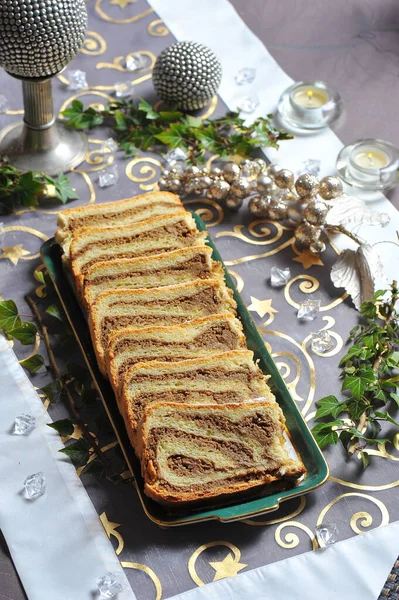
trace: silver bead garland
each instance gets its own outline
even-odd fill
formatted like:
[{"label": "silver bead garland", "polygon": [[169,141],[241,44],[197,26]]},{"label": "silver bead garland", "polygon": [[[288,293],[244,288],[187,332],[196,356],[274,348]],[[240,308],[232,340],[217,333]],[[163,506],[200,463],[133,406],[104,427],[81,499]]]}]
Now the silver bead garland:
[{"label": "silver bead garland", "polygon": [[276,221],[284,221],[293,228],[296,241],[317,255],[326,249],[326,235],[325,226],[327,213],[331,207],[330,201],[342,194],[342,183],[337,177],[326,177],[319,182],[315,175],[305,174],[301,175],[295,180],[294,174],[289,170],[277,165],[268,165],[261,159],[251,160],[245,159],[238,165],[231,162],[219,167],[208,168],[182,164],[179,169],[163,170],[158,188],[186,195],[193,194],[202,195],[204,192],[207,198],[224,203],[230,210],[238,210],[242,205],[244,199],[249,197],[248,210],[255,218],[266,218]]}]

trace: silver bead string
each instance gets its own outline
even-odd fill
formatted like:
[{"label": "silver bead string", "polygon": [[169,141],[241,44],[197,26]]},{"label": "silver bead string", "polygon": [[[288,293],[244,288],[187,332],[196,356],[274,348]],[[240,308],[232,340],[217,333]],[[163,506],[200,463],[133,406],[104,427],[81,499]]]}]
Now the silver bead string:
[{"label": "silver bead string", "polygon": [[341,179],[331,176],[325,177],[320,181],[312,174],[302,174],[296,179],[291,171],[274,164],[268,166],[263,159],[244,160],[238,165],[232,162],[226,163],[223,168],[186,165],[180,163],[180,167],[163,171],[159,183],[159,189],[174,192],[184,197],[190,195],[203,196],[224,203],[229,209],[237,210],[242,206],[244,199],[249,198],[248,209],[250,214],[258,218],[267,218],[274,221],[285,221],[287,225],[293,228],[296,241],[302,246],[309,248],[311,252],[318,254],[326,250],[326,216],[330,207],[329,201],[343,194]]}]

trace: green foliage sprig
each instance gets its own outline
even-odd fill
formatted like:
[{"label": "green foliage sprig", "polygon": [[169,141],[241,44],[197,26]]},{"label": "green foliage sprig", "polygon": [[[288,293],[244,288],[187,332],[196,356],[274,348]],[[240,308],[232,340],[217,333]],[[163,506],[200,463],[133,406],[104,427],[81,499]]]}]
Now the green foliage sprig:
[{"label": "green foliage sprig", "polygon": [[41,173],[31,171],[24,173],[11,165],[6,157],[0,157],[0,215],[8,214],[14,211],[21,206],[26,208],[38,205],[40,197],[46,194],[49,185],[54,186],[55,192],[54,197],[64,204],[69,200],[74,199],[78,197],[74,189],[71,187],[69,179],[63,174],[59,174],[57,178],[53,178]]},{"label": "green foliage sprig", "polygon": [[318,407],[315,417],[320,422],[313,427],[312,432],[321,448],[340,441],[349,455],[359,451],[365,469],[369,463],[369,455],[366,449],[369,445],[378,444],[384,445],[392,440],[379,436],[384,422],[399,428],[399,422],[391,416],[399,409],[399,396],[397,389],[399,382],[399,314],[396,307],[399,297],[398,284],[394,281],[391,286],[389,298],[383,299],[387,292],[383,291],[376,292],[371,300],[362,304],[360,310],[364,322],[352,328],[349,338],[352,344],[348,351],[340,361],[343,397],[341,401],[332,395],[326,396],[316,403]]},{"label": "green foliage sprig", "polygon": [[102,110],[97,110],[92,107],[85,109],[80,100],[73,100],[71,107],[61,113],[68,119],[67,126],[77,129],[89,129],[104,124],[111,126],[116,136],[117,143],[127,156],[135,156],[139,150],[163,147],[169,150],[178,147],[187,153],[189,162],[204,163],[206,151],[223,157],[236,155],[251,156],[257,148],[265,146],[279,147],[277,142],[293,138],[291,134],[275,128],[271,121],[272,115],[257,119],[248,127],[238,113],[232,111],[217,119],[203,119],[187,115],[175,110],[158,112],[146,101],[141,99],[138,103],[132,100],[112,102]]}]

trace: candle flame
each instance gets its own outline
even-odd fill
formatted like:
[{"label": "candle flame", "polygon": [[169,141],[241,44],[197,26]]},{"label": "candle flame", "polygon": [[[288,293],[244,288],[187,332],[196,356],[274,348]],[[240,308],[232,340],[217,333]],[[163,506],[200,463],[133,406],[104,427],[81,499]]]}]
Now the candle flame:
[{"label": "candle flame", "polygon": [[309,104],[311,104],[313,99],[313,92],[312,90],[308,90],[307,92],[307,96],[308,98]]},{"label": "candle flame", "polygon": [[373,157],[374,158],[372,153],[368,153],[367,156],[368,159],[370,163],[370,165],[373,165],[374,163]]}]

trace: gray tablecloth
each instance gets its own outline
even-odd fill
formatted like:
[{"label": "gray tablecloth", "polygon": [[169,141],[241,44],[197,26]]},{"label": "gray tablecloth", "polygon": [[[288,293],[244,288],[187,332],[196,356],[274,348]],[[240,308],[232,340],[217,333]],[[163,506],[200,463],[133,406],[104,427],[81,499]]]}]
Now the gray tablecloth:
[{"label": "gray tablecloth", "polygon": [[[399,454],[393,449],[391,458],[372,457],[371,465],[364,474],[358,460],[346,462],[340,446],[326,452],[332,471],[332,478],[323,488],[303,499],[289,502],[276,513],[250,522],[227,525],[209,523],[176,529],[162,530],[146,519],[133,488],[104,480],[99,483],[85,477],[86,487],[121,560],[139,600],[166,598],[227,573],[231,575],[312,549],[313,532],[319,518],[337,523],[341,540],[370,528],[399,518],[397,459]],[[340,92],[345,102],[345,114],[334,131],[346,143],[362,137],[380,137],[394,142],[398,140],[399,123],[396,117],[398,102],[399,43],[398,39],[399,9],[393,0],[385,0],[377,5],[370,1],[307,2],[303,0],[259,0],[248,2],[234,0],[233,4],[250,27],[262,40],[281,66],[295,79],[323,79]],[[324,267],[308,264],[305,255],[295,256],[290,248],[269,257],[248,261],[248,255],[263,253],[271,247],[259,245],[266,237],[254,237],[247,228],[251,221],[246,209],[237,214],[226,211],[222,220],[214,205],[208,224],[223,258],[228,261],[242,291],[243,299],[251,309],[299,406],[308,418],[314,410],[314,400],[325,394],[339,392],[338,361],[349,330],[358,318],[349,301],[343,302],[329,280],[329,269],[336,256],[331,247],[323,256]],[[89,40],[70,68],[78,68],[87,72],[89,86],[98,88],[82,94],[68,91],[60,78],[54,81],[55,105],[66,106],[74,96],[86,102],[105,102],[110,86],[133,77],[119,70],[116,58],[138,50],[146,50],[155,55],[174,40],[144,0],[134,2],[89,1]],[[0,296],[16,300],[22,313],[28,311],[23,295],[40,296],[40,284],[33,280],[32,271],[41,264],[38,255],[41,242],[54,234],[57,207],[50,207],[4,218],[6,251],[16,261],[15,266],[4,254],[0,264]],[[133,195],[147,189],[155,182],[155,177],[139,171],[144,166],[158,168],[160,158],[155,155],[131,162],[118,156],[120,179],[117,186],[101,189],[97,184],[98,150],[106,131],[91,132],[90,152],[85,163],[70,177],[81,198],[77,203],[101,202]],[[314,323],[298,324],[294,305],[304,299],[298,285],[304,280],[312,282],[325,309]],[[25,597],[3,541],[0,537],[0,596],[16,600]],[[336,343],[331,358],[320,357],[309,351],[309,332],[326,325],[333,331]],[[19,82],[0,72],[0,91],[10,98],[11,112],[0,117],[2,126],[12,121],[22,106]],[[290,266],[293,277],[299,277],[287,291],[271,289],[267,282],[269,270],[273,264]],[[137,75],[137,94],[155,102],[150,73]],[[39,388],[49,381],[49,375],[36,374],[32,379]],[[66,414],[62,405],[49,408],[54,420]],[[67,354],[61,345],[54,350],[61,366]],[[224,236],[240,223],[246,226],[238,236]],[[81,360],[77,348],[68,349],[68,359]],[[219,100],[214,114],[222,114],[226,109]],[[228,31],[221,31],[229,45]],[[199,201],[190,208],[204,208]]]}]

